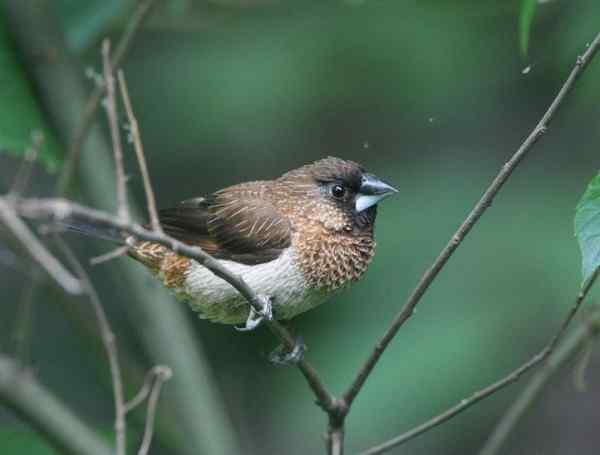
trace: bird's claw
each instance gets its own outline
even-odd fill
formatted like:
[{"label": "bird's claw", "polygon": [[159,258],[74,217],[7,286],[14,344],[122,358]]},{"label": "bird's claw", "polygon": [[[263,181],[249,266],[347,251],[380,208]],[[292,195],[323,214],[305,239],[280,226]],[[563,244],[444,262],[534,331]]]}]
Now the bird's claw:
[{"label": "bird's claw", "polygon": [[251,331],[255,329],[265,320],[269,321],[273,319],[272,302],[270,298],[259,294],[258,299],[260,303],[262,308],[259,312],[253,307],[255,306],[250,306],[250,311],[248,317],[244,326],[235,326],[235,329],[239,331]]},{"label": "bird's claw", "polygon": [[292,365],[296,364],[302,360],[307,349],[307,347],[302,337],[298,336],[295,341],[294,347],[291,351],[287,351],[284,345],[280,345],[273,351],[269,355],[269,361],[274,364],[279,365]]}]

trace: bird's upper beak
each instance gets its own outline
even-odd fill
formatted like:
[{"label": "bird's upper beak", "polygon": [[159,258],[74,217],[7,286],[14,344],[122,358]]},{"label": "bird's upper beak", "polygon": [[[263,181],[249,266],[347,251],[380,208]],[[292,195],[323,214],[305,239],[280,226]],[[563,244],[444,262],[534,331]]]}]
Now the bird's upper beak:
[{"label": "bird's upper beak", "polygon": [[398,192],[398,190],[371,174],[364,174],[362,178],[360,189],[355,200],[355,208],[356,212],[360,212],[376,204],[386,197]]}]

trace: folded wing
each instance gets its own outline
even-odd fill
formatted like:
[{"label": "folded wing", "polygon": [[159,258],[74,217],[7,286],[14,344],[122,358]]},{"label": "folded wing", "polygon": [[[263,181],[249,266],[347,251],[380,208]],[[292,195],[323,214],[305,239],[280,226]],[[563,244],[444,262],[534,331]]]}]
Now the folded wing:
[{"label": "folded wing", "polygon": [[256,181],[230,187],[205,198],[196,198],[183,201],[173,208],[160,210],[159,217],[161,224],[167,234],[188,244],[198,246],[216,258],[229,260],[249,265],[267,262],[276,259],[291,242],[291,228],[288,220],[278,212],[265,195],[265,186]]}]

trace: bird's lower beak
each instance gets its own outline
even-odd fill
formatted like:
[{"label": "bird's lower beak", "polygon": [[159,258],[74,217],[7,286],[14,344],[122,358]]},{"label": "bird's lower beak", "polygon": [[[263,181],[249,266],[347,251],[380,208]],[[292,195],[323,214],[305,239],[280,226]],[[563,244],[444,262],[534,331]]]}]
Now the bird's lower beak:
[{"label": "bird's lower beak", "polygon": [[397,189],[379,179],[373,175],[369,174],[364,174],[362,180],[360,189],[355,200],[355,211],[360,212],[376,204],[385,198],[399,191]]}]

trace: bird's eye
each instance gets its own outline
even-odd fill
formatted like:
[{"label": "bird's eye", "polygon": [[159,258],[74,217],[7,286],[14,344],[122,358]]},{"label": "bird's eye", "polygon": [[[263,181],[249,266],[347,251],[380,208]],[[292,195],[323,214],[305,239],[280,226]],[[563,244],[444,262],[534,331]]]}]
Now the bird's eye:
[{"label": "bird's eye", "polygon": [[338,199],[343,198],[346,193],[346,191],[345,187],[340,184],[333,184],[331,187],[331,193],[334,197]]}]

